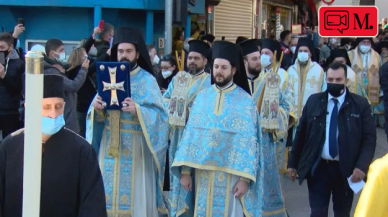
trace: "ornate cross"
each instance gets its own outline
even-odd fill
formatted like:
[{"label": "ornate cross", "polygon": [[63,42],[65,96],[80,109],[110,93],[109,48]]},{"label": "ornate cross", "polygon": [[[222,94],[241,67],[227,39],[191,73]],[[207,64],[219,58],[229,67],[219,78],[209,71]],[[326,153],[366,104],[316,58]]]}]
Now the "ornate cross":
[{"label": "ornate cross", "polygon": [[111,102],[110,106],[115,105],[119,106],[119,104],[117,96],[117,90],[120,90],[125,92],[124,85],[124,81],[119,83],[116,83],[116,73],[117,67],[113,68],[108,67],[110,78],[110,82],[112,83],[103,82],[104,87],[103,91],[111,90]]},{"label": "ornate cross", "polygon": [[311,89],[312,88],[316,85],[319,85],[319,81],[317,80],[315,76],[310,77],[312,78],[306,80],[310,85]]}]

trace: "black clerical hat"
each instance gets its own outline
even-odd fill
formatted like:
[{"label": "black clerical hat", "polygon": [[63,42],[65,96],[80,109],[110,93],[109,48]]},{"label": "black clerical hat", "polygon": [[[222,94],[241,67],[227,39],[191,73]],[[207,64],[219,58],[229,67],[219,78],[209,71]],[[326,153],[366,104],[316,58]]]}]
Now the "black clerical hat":
[{"label": "black clerical hat", "polygon": [[191,40],[189,43],[189,53],[191,52],[195,52],[199,53],[205,57],[207,57],[209,48],[210,48],[209,44],[206,43],[200,40]]},{"label": "black clerical hat", "polygon": [[306,37],[302,38],[299,38],[297,46],[295,52],[295,58],[297,57],[299,48],[303,46],[304,46],[308,47],[311,54],[311,57],[312,61],[316,61],[315,52],[315,48],[312,40],[308,38],[304,38]]},{"label": "black clerical hat", "polygon": [[367,39],[367,40],[371,41],[372,47],[374,44],[373,39],[368,37],[361,37],[357,38],[354,44],[354,48],[356,48],[359,44],[360,42]]},{"label": "black clerical hat", "polygon": [[276,56],[277,61],[280,61],[281,54],[281,50],[280,43],[278,41],[271,39],[267,38],[262,40],[262,45],[261,49],[270,49],[274,54],[276,50],[277,52],[277,58]]},{"label": "black clerical hat", "polygon": [[351,66],[351,64],[348,54],[347,50],[343,49],[332,49],[330,53],[330,55],[329,60],[328,60],[330,64],[333,63],[334,59],[338,57],[342,57],[346,59],[346,65]]},{"label": "black clerical hat", "polygon": [[[215,58],[225,59],[229,61],[232,66],[236,67],[237,70],[233,78],[233,82],[237,85],[243,89],[249,94],[251,94],[250,91],[248,82],[244,63],[242,54],[241,49],[238,45],[227,41],[215,41],[213,47],[212,56],[212,60],[217,59]],[[214,83],[213,78],[213,74],[212,77],[212,84]]]},{"label": "black clerical hat", "polygon": [[117,53],[118,45],[121,43],[130,43],[135,45],[137,50],[138,53],[139,51],[139,57],[137,61],[137,64],[142,68],[152,74],[154,74],[153,69],[149,55],[142,33],[137,29],[130,27],[119,27],[119,28],[115,30],[115,35],[113,45],[111,51],[111,60],[114,61],[118,61],[117,57]]},{"label": "black clerical hat", "polygon": [[62,76],[56,75],[44,75],[44,91],[43,98],[63,98],[64,100],[64,79]]},{"label": "black clerical hat", "polygon": [[259,51],[258,46],[256,43],[256,39],[249,39],[247,40],[246,40],[238,44],[241,47],[243,56],[247,56],[247,55],[252,53],[257,52]]},{"label": "black clerical hat", "polygon": [[387,48],[388,50],[388,41],[382,41],[378,43],[377,50],[377,51],[380,55],[381,53],[382,48]]},{"label": "black clerical hat", "polygon": [[204,41],[205,40],[211,43],[213,43],[215,39],[215,36],[211,34],[207,34],[203,36],[202,35],[201,40]]},{"label": "black clerical hat", "polygon": [[236,40],[236,44],[238,44],[248,39],[247,37],[242,36],[238,36]]}]

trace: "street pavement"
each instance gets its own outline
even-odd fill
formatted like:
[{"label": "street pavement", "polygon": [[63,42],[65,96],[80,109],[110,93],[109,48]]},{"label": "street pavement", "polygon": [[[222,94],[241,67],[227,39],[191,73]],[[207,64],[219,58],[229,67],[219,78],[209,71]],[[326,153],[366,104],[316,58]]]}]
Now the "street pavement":
[{"label": "street pavement", "polygon": [[[286,204],[286,208],[290,217],[310,217],[310,209],[308,199],[308,195],[307,184],[305,180],[301,186],[296,182],[298,181],[292,182],[284,175],[281,175],[281,179],[283,191],[284,196]],[[387,137],[383,129],[377,127],[377,142],[375,154],[374,160],[375,159],[382,157],[388,152],[388,146]],[[353,203],[352,211],[351,216],[353,216],[360,194],[355,195]],[[329,209],[329,217],[334,217],[332,209],[332,202]]]}]

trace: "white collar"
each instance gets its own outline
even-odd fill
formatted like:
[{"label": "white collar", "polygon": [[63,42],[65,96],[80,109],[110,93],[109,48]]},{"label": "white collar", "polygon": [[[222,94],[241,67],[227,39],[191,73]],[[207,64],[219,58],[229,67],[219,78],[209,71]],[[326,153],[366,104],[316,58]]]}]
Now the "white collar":
[{"label": "white collar", "polygon": [[218,89],[222,91],[227,89],[231,87],[233,85],[233,81],[232,80],[229,84],[224,87],[219,87],[217,84],[216,86]]}]

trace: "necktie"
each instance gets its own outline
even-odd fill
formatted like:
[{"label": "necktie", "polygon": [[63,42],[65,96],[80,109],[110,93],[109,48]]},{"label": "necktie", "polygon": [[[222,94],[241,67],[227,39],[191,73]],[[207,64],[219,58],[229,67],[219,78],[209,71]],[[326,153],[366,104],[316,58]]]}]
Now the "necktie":
[{"label": "necktie", "polygon": [[333,98],[334,106],[333,110],[332,110],[330,123],[329,134],[329,150],[330,156],[334,159],[338,154],[338,144],[337,137],[338,119],[338,100]]}]

